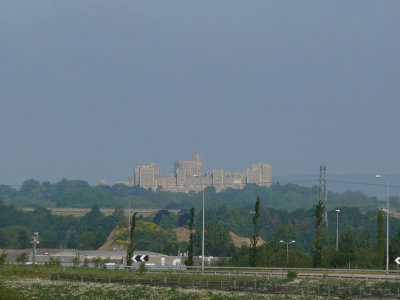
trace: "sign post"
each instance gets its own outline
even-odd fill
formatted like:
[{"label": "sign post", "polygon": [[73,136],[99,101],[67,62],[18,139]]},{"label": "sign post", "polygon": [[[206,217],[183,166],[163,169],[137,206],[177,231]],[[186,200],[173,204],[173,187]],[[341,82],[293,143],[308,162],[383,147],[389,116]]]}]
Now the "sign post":
[{"label": "sign post", "polygon": [[147,255],[132,255],[132,260],[135,262],[148,262],[149,260],[149,256]]}]

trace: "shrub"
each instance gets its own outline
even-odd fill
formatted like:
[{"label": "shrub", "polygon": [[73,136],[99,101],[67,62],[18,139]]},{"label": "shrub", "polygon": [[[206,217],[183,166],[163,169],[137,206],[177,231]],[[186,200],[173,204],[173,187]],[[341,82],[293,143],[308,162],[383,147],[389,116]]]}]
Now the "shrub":
[{"label": "shrub", "polygon": [[92,260],[92,261],[94,264],[94,268],[98,269],[101,268],[102,264],[102,260],[101,257],[97,257]]},{"label": "shrub", "polygon": [[296,271],[292,270],[288,270],[287,279],[290,280],[295,280],[293,279],[297,278],[298,274]]},{"label": "shrub", "polygon": [[1,253],[0,258],[0,265],[4,264],[6,262],[7,254],[3,249],[2,255]]},{"label": "shrub", "polygon": [[16,258],[16,262],[19,264],[24,264],[26,260],[26,253],[22,253]]},{"label": "shrub", "polygon": [[89,262],[87,258],[85,257],[83,262],[83,266],[84,268],[88,268],[88,264]]},{"label": "shrub", "polygon": [[73,261],[73,266],[74,268],[79,267],[80,261],[80,255],[77,253],[75,257],[73,258],[72,263]]},{"label": "shrub", "polygon": [[139,267],[139,274],[143,274],[147,272],[147,268],[145,263],[143,262],[142,261]]},{"label": "shrub", "polygon": [[61,264],[61,259],[58,257],[54,259],[55,258],[50,257],[50,261],[49,264],[52,265],[60,266]]}]

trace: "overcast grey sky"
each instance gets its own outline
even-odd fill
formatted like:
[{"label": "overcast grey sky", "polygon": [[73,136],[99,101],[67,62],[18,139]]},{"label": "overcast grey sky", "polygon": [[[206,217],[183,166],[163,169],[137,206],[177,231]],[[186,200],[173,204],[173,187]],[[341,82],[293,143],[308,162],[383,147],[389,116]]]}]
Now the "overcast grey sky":
[{"label": "overcast grey sky", "polygon": [[173,172],[173,159],[190,159],[193,152],[201,152],[204,172],[213,168],[225,168],[237,171],[244,170],[254,162],[263,161],[272,164],[272,174],[318,174],[320,162],[326,162],[329,173],[400,173],[399,109],[400,105],[400,1],[188,1],[150,1],[62,0],[11,1],[0,0],[0,184],[18,184],[29,178],[57,181],[63,178],[87,180],[93,184],[103,177],[112,182],[118,179],[127,179],[136,165],[155,161],[163,174]]}]

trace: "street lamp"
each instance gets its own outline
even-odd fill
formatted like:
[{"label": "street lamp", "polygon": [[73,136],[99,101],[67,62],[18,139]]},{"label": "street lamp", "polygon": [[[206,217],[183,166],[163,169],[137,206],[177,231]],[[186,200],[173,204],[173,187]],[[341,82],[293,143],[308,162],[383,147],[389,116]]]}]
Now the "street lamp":
[{"label": "street lamp", "polygon": [[280,243],[282,243],[286,244],[286,253],[287,251],[286,260],[286,264],[288,267],[288,248],[289,244],[292,244],[296,242],[297,241],[293,240],[289,242],[283,241],[285,240],[280,240]]},{"label": "street lamp", "polygon": [[33,244],[32,257],[32,262],[35,266],[36,262],[36,247],[38,243],[39,245],[39,232],[34,232],[34,237],[33,235],[31,243]]},{"label": "street lamp", "polygon": [[[386,189],[387,207],[387,229],[386,246],[386,272],[390,271],[389,270],[389,181],[386,177]],[[376,174],[376,178],[381,179],[383,179],[381,175],[378,174],[377,176]]]},{"label": "street lamp", "polygon": [[339,241],[338,238],[338,217],[340,210],[338,209],[334,210],[336,211],[337,222],[336,231],[336,253],[338,250]]},{"label": "street lamp", "polygon": [[205,200],[204,193],[204,189],[203,187],[202,194],[202,271],[204,272],[204,245],[205,227]]},{"label": "street lamp", "polygon": [[[204,189],[205,189],[201,184],[202,190],[202,272],[204,272],[204,245],[205,227],[205,202]],[[195,173],[194,177],[197,178],[200,176],[196,174]]]}]

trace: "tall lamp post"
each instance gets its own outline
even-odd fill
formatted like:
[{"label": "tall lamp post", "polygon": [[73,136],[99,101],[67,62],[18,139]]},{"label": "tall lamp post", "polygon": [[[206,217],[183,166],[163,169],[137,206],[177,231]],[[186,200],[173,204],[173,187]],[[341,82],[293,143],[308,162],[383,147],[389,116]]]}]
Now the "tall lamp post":
[{"label": "tall lamp post", "polygon": [[[205,227],[205,198],[204,194],[205,186],[204,188],[201,184],[202,188],[202,272],[204,272],[204,245]],[[195,173],[194,177],[197,178],[200,176],[196,174]]]},{"label": "tall lamp post", "polygon": [[283,241],[285,240],[280,240],[280,243],[282,243],[286,244],[286,253],[287,251],[286,255],[287,253],[286,258],[286,264],[288,267],[288,251],[289,247],[288,249],[289,244],[292,244],[296,242],[297,241],[293,240],[289,242]]},{"label": "tall lamp post", "polygon": [[334,210],[336,211],[337,227],[336,225],[336,253],[338,250],[339,241],[338,238],[338,217],[340,210],[338,209]]},{"label": "tall lamp post", "polygon": [[39,245],[39,232],[34,232],[34,237],[33,235],[32,240],[31,242],[33,246],[32,255],[32,262],[35,266],[36,262],[36,248],[38,243]]},{"label": "tall lamp post", "polygon": [[205,200],[204,193],[204,189],[203,187],[202,194],[202,271],[204,272],[204,245],[205,227]]},{"label": "tall lamp post", "polygon": [[[387,207],[387,229],[386,246],[386,272],[390,271],[389,270],[389,181],[386,177],[386,189]],[[379,175],[376,175],[376,178],[381,179],[381,178],[383,179],[381,175],[377,174]]]}]

